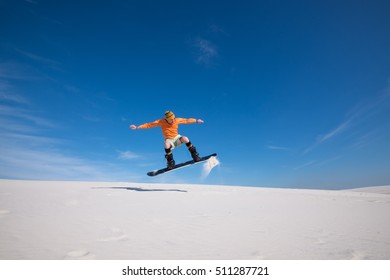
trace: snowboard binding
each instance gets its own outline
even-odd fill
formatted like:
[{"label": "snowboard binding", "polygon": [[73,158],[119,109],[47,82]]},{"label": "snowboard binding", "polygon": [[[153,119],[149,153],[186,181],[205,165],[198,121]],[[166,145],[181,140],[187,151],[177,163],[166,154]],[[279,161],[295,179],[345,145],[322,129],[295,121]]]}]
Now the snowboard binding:
[{"label": "snowboard binding", "polygon": [[175,162],[173,158],[173,154],[171,153],[167,154],[166,153],[165,157],[167,161],[167,169],[170,170],[174,168],[175,166]]},{"label": "snowboard binding", "polygon": [[189,150],[194,161],[195,162],[197,162],[201,160],[201,159],[198,152],[197,153],[196,148],[195,146],[191,146],[189,149]]}]

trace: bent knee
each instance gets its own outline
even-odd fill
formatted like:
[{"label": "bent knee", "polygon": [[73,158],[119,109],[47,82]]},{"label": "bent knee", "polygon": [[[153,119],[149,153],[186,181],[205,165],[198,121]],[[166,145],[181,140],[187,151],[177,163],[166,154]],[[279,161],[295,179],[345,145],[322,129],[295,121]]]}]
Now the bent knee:
[{"label": "bent knee", "polygon": [[186,136],[182,136],[180,139],[181,142],[184,143],[188,143],[189,141],[189,140]]}]

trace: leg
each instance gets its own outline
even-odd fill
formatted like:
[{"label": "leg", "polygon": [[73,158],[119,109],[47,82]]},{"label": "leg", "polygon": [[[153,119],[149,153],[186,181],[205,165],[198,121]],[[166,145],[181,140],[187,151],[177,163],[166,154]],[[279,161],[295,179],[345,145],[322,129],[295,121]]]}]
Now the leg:
[{"label": "leg", "polygon": [[166,152],[165,157],[167,161],[167,167],[168,169],[172,169],[175,165],[175,160],[174,162],[172,151],[171,153],[172,146],[170,142],[169,141],[165,141],[164,145],[165,151]]},{"label": "leg", "polygon": [[181,143],[185,143],[189,150],[194,161],[200,161],[199,153],[197,153],[195,145],[194,147],[191,142],[187,137],[183,136],[179,139],[183,142]]},{"label": "leg", "polygon": [[171,145],[170,141],[166,140],[164,143],[164,146],[165,150],[171,150],[172,148],[172,143]]},{"label": "leg", "polygon": [[190,139],[189,141],[188,137],[184,136],[181,136],[180,139],[181,142],[186,144],[190,143]]}]

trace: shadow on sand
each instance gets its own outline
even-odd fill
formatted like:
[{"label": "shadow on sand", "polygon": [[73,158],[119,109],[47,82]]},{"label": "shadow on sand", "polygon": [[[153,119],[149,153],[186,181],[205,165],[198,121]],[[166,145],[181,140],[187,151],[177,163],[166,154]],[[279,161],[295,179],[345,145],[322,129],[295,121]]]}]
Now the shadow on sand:
[{"label": "shadow on sand", "polygon": [[138,187],[95,187],[92,189],[112,189],[125,190],[141,192],[187,192],[187,190],[173,189],[146,189]]}]

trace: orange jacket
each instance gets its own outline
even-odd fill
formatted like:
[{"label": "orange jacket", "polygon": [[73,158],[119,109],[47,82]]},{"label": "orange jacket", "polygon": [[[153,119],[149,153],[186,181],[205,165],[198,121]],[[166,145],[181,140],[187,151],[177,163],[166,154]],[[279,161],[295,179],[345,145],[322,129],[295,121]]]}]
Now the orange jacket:
[{"label": "orange jacket", "polygon": [[193,118],[186,119],[184,118],[175,118],[172,124],[169,124],[165,118],[161,119],[160,119],[153,122],[143,124],[137,127],[137,128],[144,129],[153,128],[159,126],[161,127],[163,135],[165,139],[171,139],[175,138],[178,134],[178,125],[181,124],[191,124],[196,122],[197,120]]}]

